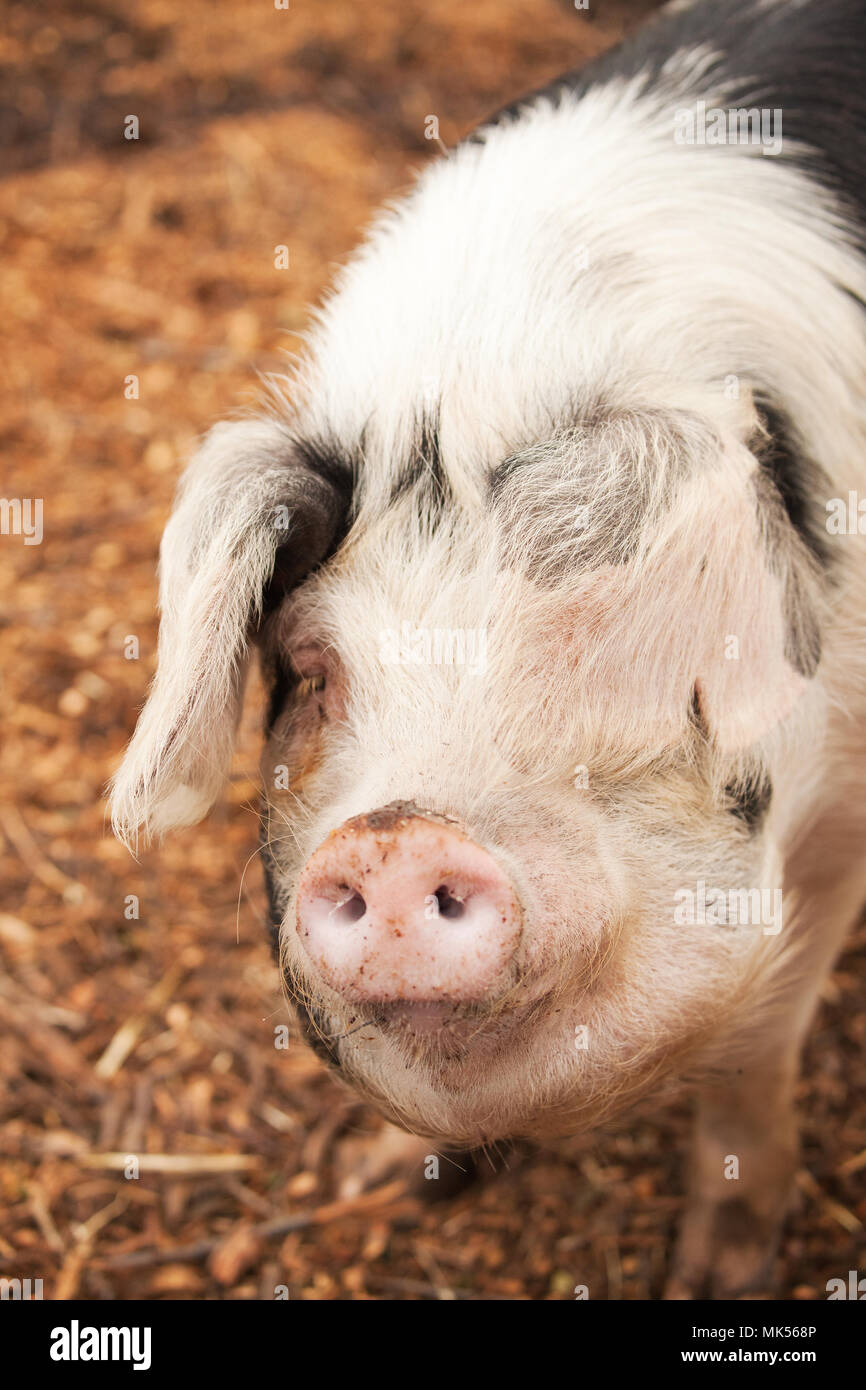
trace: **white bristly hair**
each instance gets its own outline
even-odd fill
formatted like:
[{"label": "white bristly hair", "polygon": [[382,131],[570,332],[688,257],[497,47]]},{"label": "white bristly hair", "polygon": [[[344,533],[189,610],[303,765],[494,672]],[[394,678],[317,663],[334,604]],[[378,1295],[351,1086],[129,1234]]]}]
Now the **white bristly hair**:
[{"label": "white bristly hair", "polygon": [[[271,670],[303,639],[331,652],[341,716],[322,726],[312,704],[280,711],[264,756],[267,835],[281,913],[291,922],[296,871],[324,836],[344,819],[401,798],[456,816],[509,867],[525,910],[524,938],[503,1002],[538,1010],[530,1037],[442,1085],[442,1058],[407,1067],[400,1040],[351,1036],[338,1049],[345,1072],[407,1126],[469,1142],[522,1129],[541,1133],[577,1113],[603,1115],[620,1095],[640,1095],[759,985],[765,1021],[798,939],[738,929],[686,937],[670,916],[674,891],[701,878],[728,886],[780,882],[793,845],[865,771],[850,732],[866,725],[866,568],[859,534],[835,543],[830,570],[789,517],[764,467],[767,401],[791,423],[820,523],[826,502],[859,487],[866,448],[866,266],[846,210],[799,165],[750,145],[707,147],[675,142],[676,111],[700,99],[724,108],[727,94],[710,83],[712,51],[675,52],[650,91],[640,79],[613,78],[583,94],[539,98],[440,159],[375,225],[316,318],[303,363],[273,386],[270,413],[214,431],[187,473],[162,549],[160,672],[113,789],[114,826],[127,841],[198,820],[213,802],[228,767],[245,663],[279,545],[272,516],[290,491],[301,515],[310,498],[291,484],[308,441],[347,459],[356,484],[347,538],[309,553],[309,576],[257,633]],[[403,625],[485,633],[487,668],[383,663],[382,638]],[[309,978],[293,931],[283,938],[284,965],[330,1036],[349,1031],[347,1006]],[[754,833],[731,812],[728,790],[771,784],[771,809]],[[581,1054],[570,1045],[575,1019],[591,1024],[597,1045]],[[274,793],[270,771],[287,760],[296,771],[288,792]],[[784,871],[793,921],[809,887]],[[754,1035],[745,1026],[725,1048],[748,1050]],[[574,784],[575,765],[588,767],[589,795]],[[302,548],[311,527],[302,520],[288,538]]]}]

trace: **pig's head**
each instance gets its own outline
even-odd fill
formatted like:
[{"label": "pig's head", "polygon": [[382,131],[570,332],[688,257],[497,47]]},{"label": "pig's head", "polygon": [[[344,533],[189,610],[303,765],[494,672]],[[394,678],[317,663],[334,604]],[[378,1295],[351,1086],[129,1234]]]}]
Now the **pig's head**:
[{"label": "pig's head", "polygon": [[198,821],[212,803],[228,768],[249,649],[257,645],[271,696],[263,761],[263,855],[284,977],[310,1041],[391,1118],[418,1132],[465,1144],[566,1129],[596,1119],[711,1057],[723,1022],[748,1000],[779,926],[773,916],[743,925],[701,909],[701,894],[780,887],[778,782],[804,712],[815,703],[818,612],[813,562],[758,454],[731,425],[682,408],[603,403],[467,463],[456,445],[461,432],[446,403],[420,409],[400,448],[374,424],[342,443],[301,411],[287,424],[274,417],[217,427],[189,469],[162,545],[159,673],[114,788],[114,823],[126,840]]}]

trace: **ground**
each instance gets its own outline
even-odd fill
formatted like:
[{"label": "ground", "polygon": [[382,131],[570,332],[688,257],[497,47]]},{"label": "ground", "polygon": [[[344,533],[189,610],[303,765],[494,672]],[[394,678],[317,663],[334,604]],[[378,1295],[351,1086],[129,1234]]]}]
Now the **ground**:
[{"label": "ground", "polygon": [[[177,476],[199,432],[255,394],[257,373],[281,368],[283,349],[298,350],[308,311],[373,210],[440,151],[423,134],[432,114],[447,147],[497,106],[610,43],[653,5],[595,0],[588,13],[560,0],[376,0],[293,0],[286,11],[265,0],[7,3],[0,49],[1,495],[44,499],[43,544],[2,535],[0,864],[0,1276],[42,1278],[45,1298],[272,1298],[278,1285],[300,1299],[570,1299],[577,1284],[599,1299],[659,1297],[687,1175],[687,1105],[631,1118],[616,1131],[538,1154],[503,1154],[491,1179],[431,1208],[391,1181],[362,1197],[338,1201],[337,1176],[355,1137],[379,1124],[292,1035],[287,1050],[274,1047],[275,1029],[289,1022],[266,941],[254,815],[259,691],[252,690],[231,787],[210,821],[133,860],[106,830],[104,790],[134,724],[155,660],[155,557]],[[785,1298],[824,1298],[826,1280],[866,1266],[866,1012],[866,932],[861,926],[828,985],[811,1038],[799,1098],[805,1137],[798,1203],[778,1261],[778,1289]],[[130,1154],[143,1156],[137,1181],[118,1168]],[[275,269],[275,247],[288,247],[288,269]]]}]

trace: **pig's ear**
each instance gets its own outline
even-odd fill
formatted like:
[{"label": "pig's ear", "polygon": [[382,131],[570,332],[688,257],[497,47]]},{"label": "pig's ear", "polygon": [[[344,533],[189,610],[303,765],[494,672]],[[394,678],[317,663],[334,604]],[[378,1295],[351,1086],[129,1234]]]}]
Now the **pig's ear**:
[{"label": "pig's ear", "polygon": [[251,643],[264,611],[328,555],[345,526],[352,486],[351,473],[297,443],[285,424],[266,418],[218,425],[209,433],[184,475],[160,548],[160,623],[157,673],[134,735],[111,788],[113,827],[127,845],[200,820],[212,806],[229,770]]},{"label": "pig's ear", "polygon": [[711,485],[713,495],[704,499],[713,521],[713,534],[704,536],[704,573],[696,585],[711,590],[711,601],[702,611],[716,615],[698,642],[699,658],[695,688],[698,703],[717,748],[724,754],[739,755],[766,739],[791,715],[810,688],[819,663],[826,580],[818,545],[778,486],[766,459],[732,441]]}]

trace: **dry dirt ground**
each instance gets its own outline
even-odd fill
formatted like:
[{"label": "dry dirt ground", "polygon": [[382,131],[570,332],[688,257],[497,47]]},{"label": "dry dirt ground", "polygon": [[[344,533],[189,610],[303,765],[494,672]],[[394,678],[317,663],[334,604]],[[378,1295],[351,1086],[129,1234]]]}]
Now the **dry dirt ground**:
[{"label": "dry dirt ground", "polygon": [[[595,2],[589,16],[558,0],[293,0],[287,12],[264,0],[80,0],[6,4],[0,51],[0,333],[2,496],[44,498],[44,543],[2,536],[0,876],[0,1275],[43,1278],[45,1298],[272,1298],[278,1284],[300,1299],[433,1298],[568,1299],[579,1282],[597,1299],[659,1297],[686,1175],[687,1107],[671,1107],[555,1153],[504,1156],[491,1180],[428,1208],[390,1182],[359,1201],[338,1202],[337,1173],[355,1138],[379,1125],[293,1037],[287,1051],[274,1048],[274,1027],[288,1022],[264,934],[264,901],[255,854],[257,692],[253,690],[231,788],[210,821],[134,861],[106,832],[104,794],[155,664],[155,555],[178,473],[199,431],[253,395],[256,371],[280,369],[282,348],[297,349],[307,312],[374,208],[438,151],[423,138],[425,116],[436,113],[447,146],[498,105],[611,42],[651,4]],[[866,1265],[866,1015],[862,1008],[866,935],[861,928],[836,970],[811,1037],[800,1096],[805,1142],[799,1201],[778,1262],[784,1297],[823,1298],[826,1279]],[[127,1181],[112,1155],[142,1155],[140,1178]],[[123,139],[127,115],[139,116],[140,140]],[[274,269],[274,246],[289,246],[289,269]],[[128,637],[138,637],[139,660],[124,657]],[[139,378],[138,400],[124,394],[127,377]]]}]

